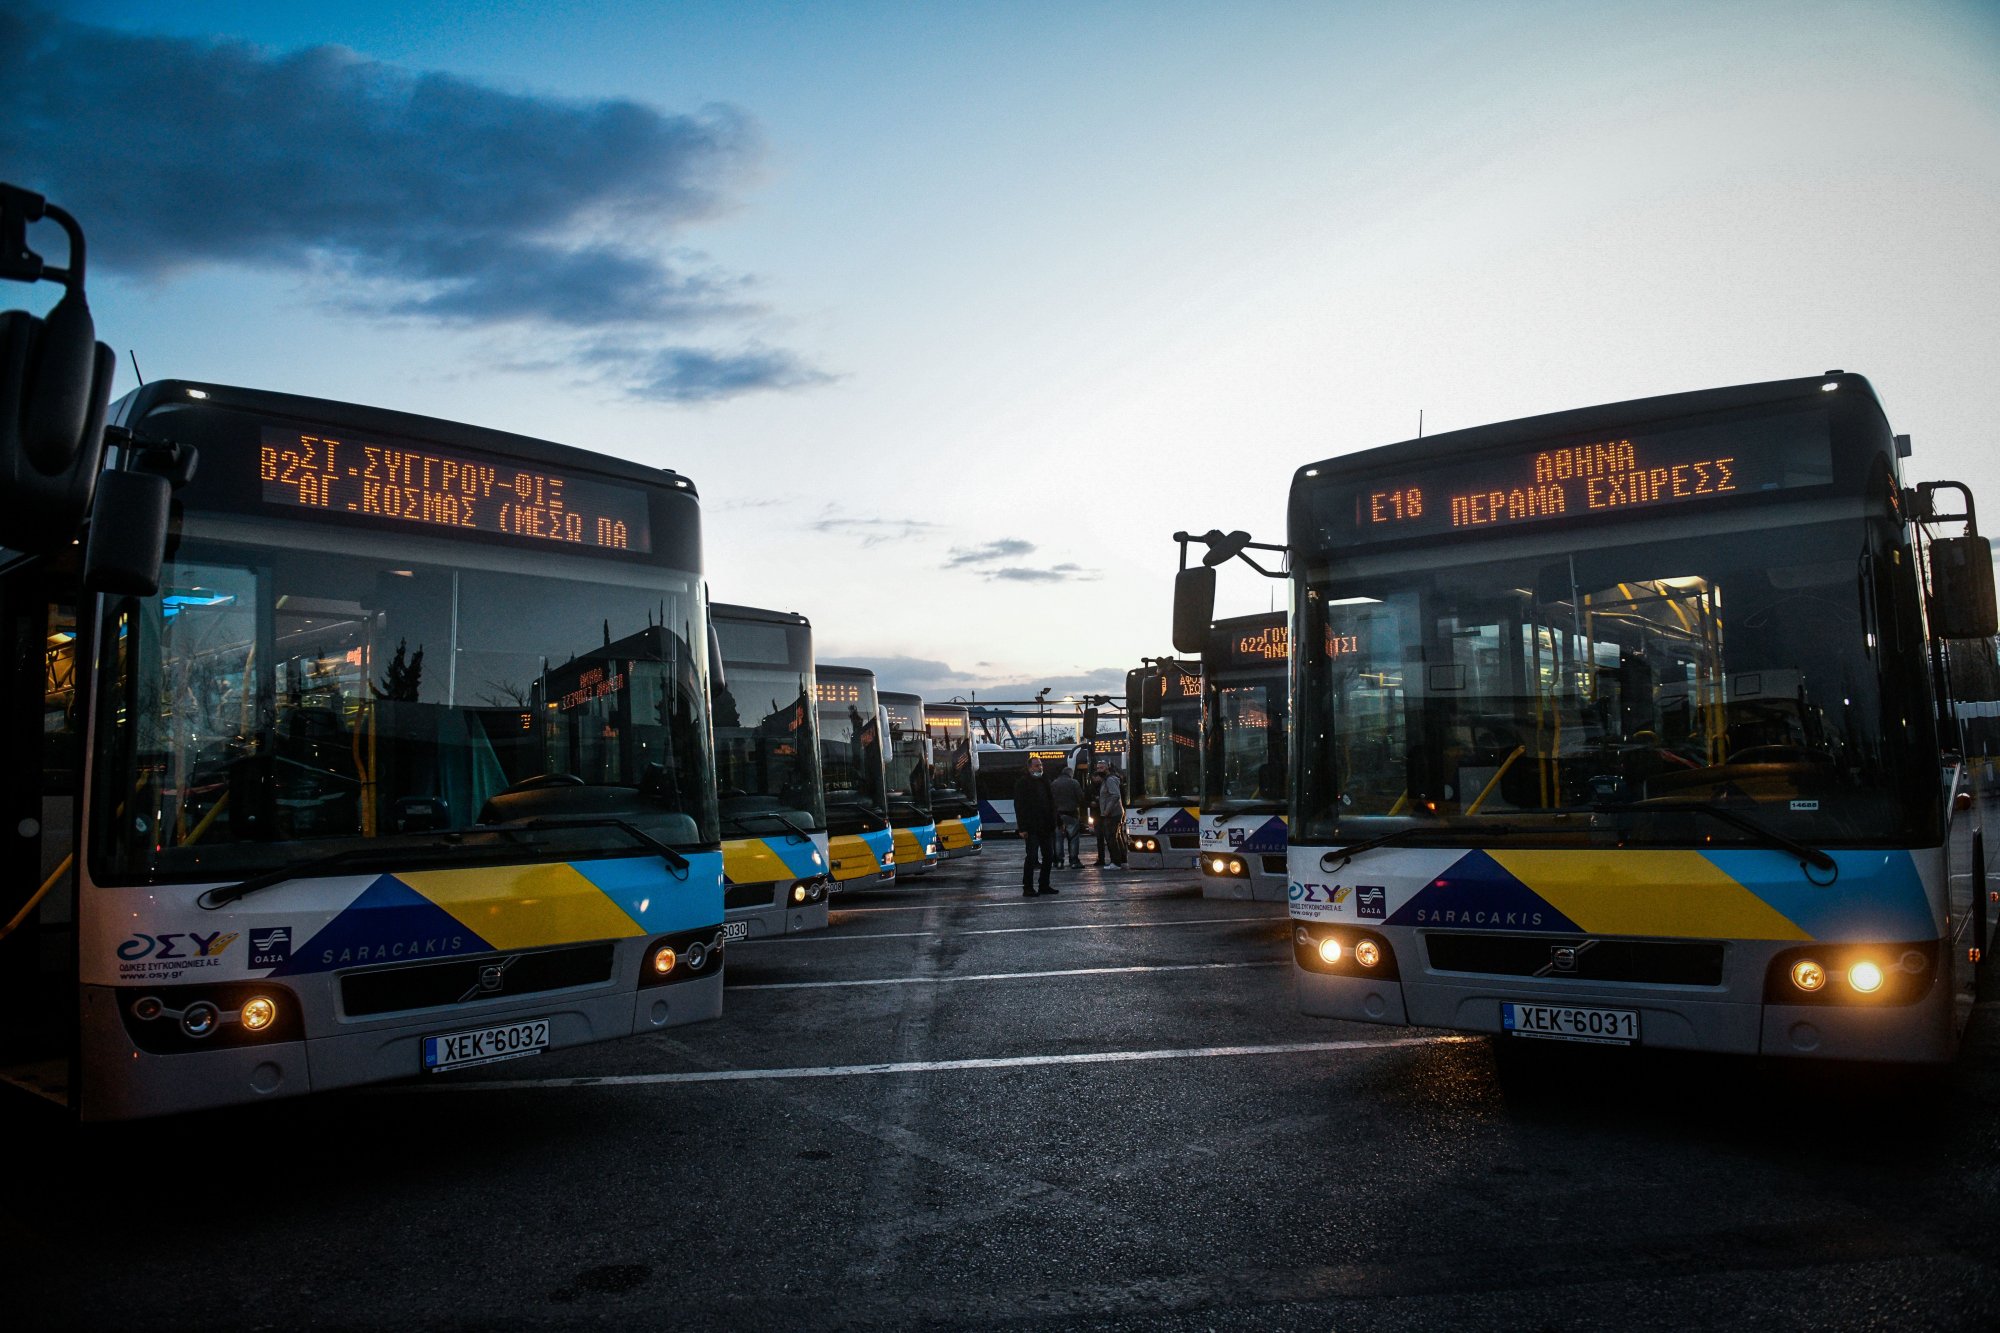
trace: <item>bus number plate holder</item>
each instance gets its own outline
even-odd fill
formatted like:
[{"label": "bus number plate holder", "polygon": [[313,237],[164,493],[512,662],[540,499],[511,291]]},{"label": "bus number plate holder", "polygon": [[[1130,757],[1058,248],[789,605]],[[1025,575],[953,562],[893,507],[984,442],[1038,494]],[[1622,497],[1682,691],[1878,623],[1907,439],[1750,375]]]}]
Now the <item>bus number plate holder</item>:
[{"label": "bus number plate holder", "polygon": [[748,938],[748,922],[743,920],[725,921],[722,928],[722,937],[725,942],[744,940]]},{"label": "bus number plate holder", "polygon": [[533,1020],[423,1038],[423,1066],[432,1073],[539,1054],[550,1045],[548,1020]]},{"label": "bus number plate holder", "polygon": [[1601,1044],[1634,1045],[1641,1039],[1638,1011],[1503,1002],[1501,1006],[1502,1025],[1505,1031],[1517,1037]]}]

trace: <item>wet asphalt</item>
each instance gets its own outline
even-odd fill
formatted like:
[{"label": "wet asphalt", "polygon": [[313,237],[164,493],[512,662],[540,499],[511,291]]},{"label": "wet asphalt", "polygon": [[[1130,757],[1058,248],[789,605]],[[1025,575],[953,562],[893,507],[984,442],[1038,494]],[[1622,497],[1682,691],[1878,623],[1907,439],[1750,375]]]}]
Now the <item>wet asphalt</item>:
[{"label": "wet asphalt", "polygon": [[913,885],[836,899],[829,931],[732,947],[721,1021],[382,1088],[148,1124],[77,1131],[13,1100],[2,1102],[12,1163],[0,1240],[0,1322],[12,1327],[482,1329],[499,1327],[1296,1329],[2000,1328],[2000,1004],[1981,1005],[1958,1064],[1936,1079],[1645,1052],[1556,1049],[1547,1060],[1499,1062],[1485,1039],[1308,1019],[1295,1012],[1282,905],[1203,900],[1191,872],[1059,871],[1060,897],[1020,897],[1017,845],[1004,840]]}]

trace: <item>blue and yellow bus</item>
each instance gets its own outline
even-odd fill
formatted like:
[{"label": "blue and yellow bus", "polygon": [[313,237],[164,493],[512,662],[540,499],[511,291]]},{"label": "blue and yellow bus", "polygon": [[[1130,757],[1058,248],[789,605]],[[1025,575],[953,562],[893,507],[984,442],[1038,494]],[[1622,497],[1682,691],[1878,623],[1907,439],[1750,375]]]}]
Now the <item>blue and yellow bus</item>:
[{"label": "blue and yellow bus", "polygon": [[936,823],[940,857],[949,860],[977,854],[983,850],[983,830],[977,802],[978,751],[973,741],[969,713],[965,705],[928,704],[925,709],[925,728],[931,743],[931,800]]},{"label": "blue and yellow bus", "polygon": [[1202,799],[1199,820],[1200,864],[1204,897],[1285,901],[1287,884],[1289,738],[1289,643],[1285,612],[1214,621],[1203,656]]},{"label": "blue and yellow bus", "polygon": [[722,1005],[722,879],[708,703],[709,647],[697,492],[674,473],[512,434],[371,408],[217,385],[160,380],[114,405],[137,445],[169,440],[199,452],[199,468],[177,496],[159,588],[153,595],[84,597],[63,559],[7,559],[0,568],[6,659],[67,664],[49,693],[10,678],[5,707],[41,734],[40,753],[10,748],[4,779],[10,811],[34,796],[39,817],[9,840],[4,919],[64,964],[74,1020],[69,1104],[88,1120],[149,1116],[446,1071],[716,1017]]},{"label": "blue and yellow bus", "polygon": [[887,745],[889,813],[894,832],[898,879],[915,878],[932,872],[942,859],[930,788],[932,754],[922,698],[913,694],[883,691],[879,696]]},{"label": "blue and yellow bus", "polygon": [[1129,786],[1126,825],[1130,864],[1137,869],[1192,869],[1198,859],[1202,761],[1201,728],[1203,689],[1199,660],[1161,659],[1127,674],[1128,735],[1125,780]]},{"label": "blue and yellow bus", "polygon": [[723,670],[711,684],[725,885],[725,937],[733,941],[822,929],[828,924],[829,850],[820,762],[811,625],[804,615],[715,603],[711,617]]},{"label": "blue and yellow bus", "polygon": [[1990,942],[1988,870],[1977,777],[1961,763],[1943,640],[1993,633],[1991,554],[1983,538],[1939,536],[1938,492],[1956,484],[1905,486],[1906,437],[1894,436],[1868,381],[1840,373],[1666,396],[1463,430],[1314,463],[1295,474],[1289,505],[1297,707],[1290,892],[1301,1008],[1312,1015],[1493,1033],[1508,1051],[1530,1038],[1784,1056],[1935,1062],[1951,1058],[1972,1009],[1975,966]]},{"label": "blue and yellow bus", "polygon": [[864,668],[819,664],[816,671],[821,768],[830,838],[829,865],[832,892],[892,884],[898,876],[893,830],[890,824],[882,728],[874,672]]}]

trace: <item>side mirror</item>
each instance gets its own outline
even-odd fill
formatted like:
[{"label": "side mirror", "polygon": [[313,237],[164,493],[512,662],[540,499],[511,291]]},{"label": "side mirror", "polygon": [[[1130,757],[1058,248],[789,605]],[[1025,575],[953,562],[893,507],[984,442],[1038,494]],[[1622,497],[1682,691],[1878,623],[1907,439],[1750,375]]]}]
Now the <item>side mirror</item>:
[{"label": "side mirror", "polygon": [[1978,535],[1936,539],[1930,543],[1931,594],[1929,616],[1934,637],[1955,640],[1986,638],[2000,632],[2000,612],[1996,611],[1994,567],[1990,541]]},{"label": "side mirror", "polygon": [[1156,672],[1148,672],[1142,679],[1138,717],[1159,717],[1163,711],[1164,691],[1165,678],[1163,674]]},{"label": "side mirror", "polygon": [[1202,566],[1179,571],[1176,577],[1173,611],[1173,646],[1177,652],[1199,656],[1206,648],[1213,616],[1216,585],[1216,573],[1214,567]]},{"label": "side mirror", "polygon": [[152,596],[157,592],[169,524],[172,486],[168,477],[146,471],[111,471],[100,476],[91,510],[91,523],[85,555],[85,585],[90,591],[120,596]]}]

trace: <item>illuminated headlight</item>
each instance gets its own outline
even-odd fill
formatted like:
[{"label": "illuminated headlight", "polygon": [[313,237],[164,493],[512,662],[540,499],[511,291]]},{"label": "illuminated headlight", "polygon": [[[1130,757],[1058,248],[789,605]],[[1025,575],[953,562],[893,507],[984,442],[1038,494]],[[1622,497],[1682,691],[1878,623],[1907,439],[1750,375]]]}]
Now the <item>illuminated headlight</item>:
[{"label": "illuminated headlight", "polygon": [[1342,946],[1339,940],[1333,937],[1326,937],[1319,941],[1317,947],[1318,956],[1323,963],[1330,966],[1339,964],[1342,954]]},{"label": "illuminated headlight", "polygon": [[938,853],[937,844],[933,842],[925,845],[924,854],[930,857],[935,857]]},{"label": "illuminated headlight", "polygon": [[802,881],[793,885],[791,895],[795,904],[803,904],[807,901],[808,892],[806,884]]},{"label": "illuminated headlight", "polygon": [[1881,988],[1884,978],[1882,970],[1879,965],[1871,961],[1864,960],[1853,965],[1848,972],[1848,981],[1851,987],[1858,992],[1865,994],[1873,993]]},{"label": "illuminated headlight", "polygon": [[1363,939],[1354,944],[1353,955],[1358,963],[1367,968],[1374,968],[1381,960],[1381,949],[1373,940]]},{"label": "illuminated headlight", "polygon": [[1822,965],[1812,959],[1802,959],[1794,964],[1790,973],[1793,984],[1803,991],[1816,992],[1823,988],[1827,980],[1826,973]]},{"label": "illuminated headlight", "polygon": [[652,966],[657,975],[665,975],[671,972],[677,964],[677,957],[676,952],[671,945],[663,945],[654,952],[652,959]]},{"label": "illuminated headlight", "polygon": [[1230,863],[1227,858],[1219,857],[1212,857],[1209,862],[1209,868],[1212,873],[1220,875],[1229,873]]},{"label": "illuminated headlight", "polygon": [[883,855],[882,865],[886,868],[895,866],[895,856],[893,851],[889,851]]},{"label": "illuminated headlight", "polygon": [[1248,864],[1244,860],[1232,858],[1229,865],[1230,874],[1238,876],[1247,876],[1249,872]]},{"label": "illuminated headlight", "polygon": [[276,1002],[271,998],[259,995],[252,998],[245,1002],[240,1012],[240,1020],[246,1029],[252,1031],[262,1031],[268,1028],[275,1022],[278,1011]]},{"label": "illuminated headlight", "polygon": [[220,1021],[220,1013],[215,1005],[207,1001],[196,1001],[181,1012],[180,1021],[181,1030],[190,1038],[205,1038],[215,1031]]}]

